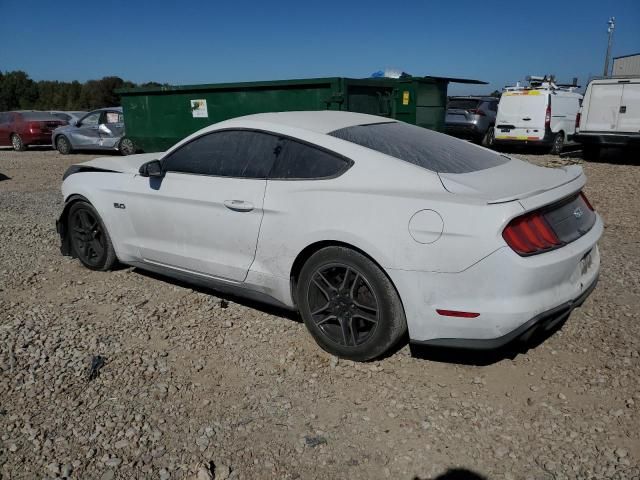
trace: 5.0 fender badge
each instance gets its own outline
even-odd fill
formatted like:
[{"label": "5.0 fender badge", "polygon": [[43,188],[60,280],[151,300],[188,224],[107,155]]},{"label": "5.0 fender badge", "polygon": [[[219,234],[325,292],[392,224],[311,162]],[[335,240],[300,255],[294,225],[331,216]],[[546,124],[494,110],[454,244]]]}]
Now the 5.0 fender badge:
[{"label": "5.0 fender badge", "polygon": [[124,209],[126,208],[125,204],[121,203],[115,203],[113,204],[114,208],[120,209]]}]

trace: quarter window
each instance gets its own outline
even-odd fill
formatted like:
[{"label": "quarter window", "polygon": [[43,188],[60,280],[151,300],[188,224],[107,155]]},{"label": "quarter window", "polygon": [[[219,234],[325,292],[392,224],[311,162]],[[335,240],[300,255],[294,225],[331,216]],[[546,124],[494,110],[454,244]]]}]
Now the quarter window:
[{"label": "quarter window", "polygon": [[248,178],[266,178],[274,163],[278,141],[278,137],[264,133],[249,131],[223,131],[209,134],[199,137],[184,145],[164,159],[164,166],[166,171],[214,176]]},{"label": "quarter window", "polygon": [[334,177],[345,171],[350,165],[347,161],[337,156],[317,148],[302,143],[287,139],[283,139],[281,145],[281,149],[278,154],[275,166],[270,176],[271,179],[305,179]]},{"label": "quarter window", "polygon": [[109,112],[105,112],[105,117],[104,115],[103,123],[108,124],[112,124],[123,123],[123,114],[119,112],[115,111],[107,111]]}]

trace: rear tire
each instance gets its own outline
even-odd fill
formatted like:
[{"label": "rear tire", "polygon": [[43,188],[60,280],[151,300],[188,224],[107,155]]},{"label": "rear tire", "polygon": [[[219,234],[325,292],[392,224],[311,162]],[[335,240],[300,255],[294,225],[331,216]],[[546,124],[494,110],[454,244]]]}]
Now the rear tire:
[{"label": "rear tire", "polygon": [[564,133],[562,132],[558,132],[554,137],[554,139],[550,150],[550,154],[555,155],[560,155],[564,147],[565,140]]},{"label": "rear tire", "polygon": [[106,271],[112,268],[117,260],[114,248],[105,226],[98,213],[92,205],[83,201],[79,201],[70,206],[67,218],[67,226],[70,237],[70,243],[74,253],[84,266],[92,270]]},{"label": "rear tire", "polygon": [[360,253],[345,247],[332,246],[324,248],[315,253],[306,261],[300,273],[296,291],[297,303],[306,326],[318,345],[326,351],[339,357],[356,361],[367,361],[379,357],[392,348],[406,333],[407,329],[403,307],[394,286],[382,270],[368,258]]},{"label": "rear tire", "polygon": [[15,133],[11,135],[11,142],[14,150],[17,151],[24,151],[26,150],[26,146],[19,135]]},{"label": "rear tire", "polygon": [[123,137],[120,142],[118,148],[119,151],[121,155],[126,156],[135,154],[136,150],[135,151],[135,146],[132,140],[126,137]]},{"label": "rear tire", "polygon": [[484,146],[488,148],[492,148],[494,144],[494,134],[495,136],[494,127],[490,126],[487,130],[481,141],[482,146]]},{"label": "rear tire", "polygon": [[583,159],[589,161],[595,161],[599,160],[601,148],[597,145],[583,145]]},{"label": "rear tire", "polygon": [[66,136],[62,135],[56,138],[56,148],[60,154],[66,155],[71,153],[72,152],[72,148],[70,143]]}]

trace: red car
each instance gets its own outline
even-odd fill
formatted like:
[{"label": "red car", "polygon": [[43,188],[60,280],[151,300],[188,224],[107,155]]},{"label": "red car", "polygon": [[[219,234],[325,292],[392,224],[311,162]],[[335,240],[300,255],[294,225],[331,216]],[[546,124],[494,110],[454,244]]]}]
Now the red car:
[{"label": "red car", "polygon": [[0,146],[11,146],[17,151],[23,151],[30,145],[47,145],[51,144],[51,134],[54,129],[58,127],[66,124],[66,122],[55,116],[47,112],[33,111],[13,111],[11,112],[0,112]]}]

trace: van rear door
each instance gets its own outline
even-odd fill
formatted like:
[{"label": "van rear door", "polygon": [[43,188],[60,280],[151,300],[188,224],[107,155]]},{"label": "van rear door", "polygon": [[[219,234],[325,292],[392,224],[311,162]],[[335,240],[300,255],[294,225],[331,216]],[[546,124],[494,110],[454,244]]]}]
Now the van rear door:
[{"label": "van rear door", "polygon": [[632,132],[636,133],[640,132],[640,83],[624,83],[618,116],[617,129],[618,132]]},{"label": "van rear door", "polygon": [[522,90],[524,91],[505,92],[501,98],[498,108],[495,137],[499,139],[529,140],[536,139],[543,139],[545,131],[545,118],[548,99],[548,95],[538,90]]},{"label": "van rear door", "polygon": [[615,131],[618,123],[618,117],[622,99],[623,85],[618,83],[592,83],[588,107],[586,110],[586,118],[584,122],[584,127],[580,131],[587,131],[602,132]]}]

